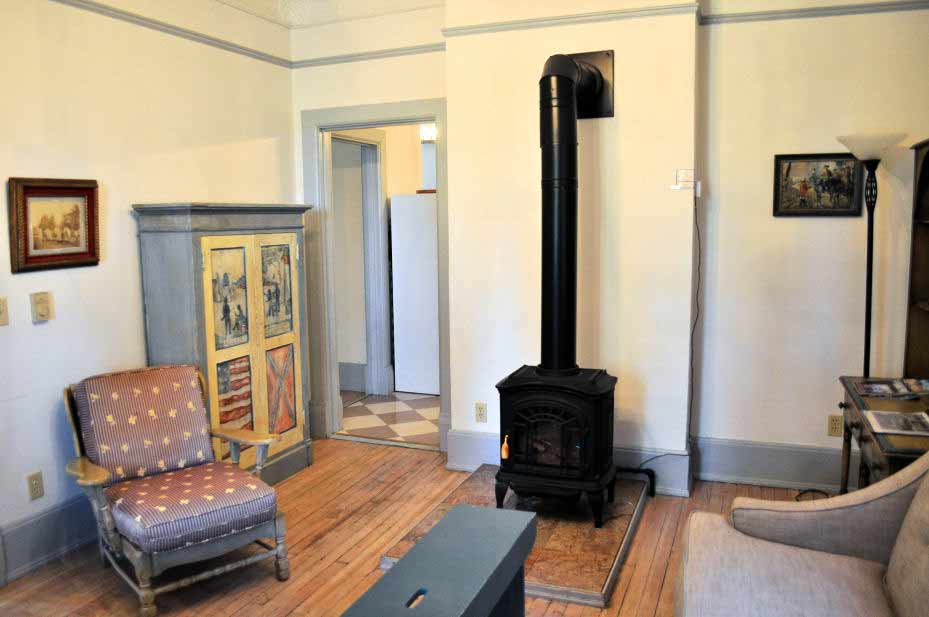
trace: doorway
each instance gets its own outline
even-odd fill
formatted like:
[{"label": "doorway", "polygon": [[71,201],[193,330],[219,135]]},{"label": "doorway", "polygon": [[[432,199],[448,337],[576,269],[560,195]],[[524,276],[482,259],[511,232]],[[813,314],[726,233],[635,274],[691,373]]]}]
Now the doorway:
[{"label": "doorway", "polygon": [[432,449],[440,448],[441,382],[440,367],[438,198],[436,184],[435,123],[421,122],[323,131],[328,156],[334,307],[334,322],[341,414],[332,437]]}]

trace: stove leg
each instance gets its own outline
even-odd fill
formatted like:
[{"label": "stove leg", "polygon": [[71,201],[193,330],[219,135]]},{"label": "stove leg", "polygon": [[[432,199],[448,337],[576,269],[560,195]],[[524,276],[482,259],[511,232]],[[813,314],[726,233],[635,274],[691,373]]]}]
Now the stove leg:
[{"label": "stove leg", "polygon": [[503,504],[507,493],[508,487],[508,483],[500,480],[496,480],[495,484],[495,488],[496,504],[498,509],[503,508]]},{"label": "stove leg", "polygon": [[596,528],[601,528],[603,525],[603,511],[604,505],[603,492],[601,489],[596,491],[592,491],[587,493],[588,502],[594,516]]}]

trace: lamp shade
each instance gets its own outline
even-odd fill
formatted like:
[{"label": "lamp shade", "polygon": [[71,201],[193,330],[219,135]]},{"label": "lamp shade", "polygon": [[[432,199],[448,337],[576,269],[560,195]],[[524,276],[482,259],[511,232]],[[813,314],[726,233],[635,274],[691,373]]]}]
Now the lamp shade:
[{"label": "lamp shade", "polygon": [[900,142],[906,135],[902,133],[883,133],[879,134],[856,134],[852,135],[838,136],[837,140],[841,143],[859,160],[879,160],[886,149]]}]

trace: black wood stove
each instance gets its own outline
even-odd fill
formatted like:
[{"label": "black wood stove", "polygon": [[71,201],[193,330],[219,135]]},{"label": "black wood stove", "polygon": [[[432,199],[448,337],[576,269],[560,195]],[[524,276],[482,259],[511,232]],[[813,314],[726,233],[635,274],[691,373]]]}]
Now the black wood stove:
[{"label": "black wood stove", "polygon": [[[501,465],[496,478],[496,507],[501,508],[509,487],[519,495],[575,499],[585,492],[598,528],[603,524],[604,492],[612,502],[617,469],[613,463],[614,390],[617,379],[604,370],[579,368],[576,363],[577,213],[577,117],[603,117],[604,99],[609,95],[608,115],[612,117],[612,98],[600,69],[583,57],[608,58],[611,74],[612,52],[597,52],[593,54],[557,55],[547,60],[540,83],[542,171],[542,364],[521,367],[497,384],[501,399],[500,427]],[[625,470],[649,474],[652,495],[655,482],[650,470]]]}]

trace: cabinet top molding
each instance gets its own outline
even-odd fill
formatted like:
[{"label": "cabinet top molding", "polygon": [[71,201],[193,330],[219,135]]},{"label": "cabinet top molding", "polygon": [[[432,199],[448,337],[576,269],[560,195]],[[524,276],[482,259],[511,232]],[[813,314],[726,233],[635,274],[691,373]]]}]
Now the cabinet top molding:
[{"label": "cabinet top molding", "polygon": [[230,233],[239,232],[264,233],[290,231],[304,228],[304,214],[311,210],[313,206],[300,204],[281,204],[203,203],[189,202],[183,203],[140,204],[132,205],[140,233],[182,232],[193,233]]},{"label": "cabinet top molding", "polygon": [[224,213],[229,212],[244,213],[257,212],[270,213],[301,213],[311,210],[315,207],[308,204],[250,203],[219,203],[197,202],[187,202],[185,203],[164,203],[134,204],[131,208],[141,215],[152,214],[181,213]]}]

